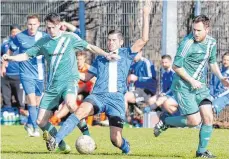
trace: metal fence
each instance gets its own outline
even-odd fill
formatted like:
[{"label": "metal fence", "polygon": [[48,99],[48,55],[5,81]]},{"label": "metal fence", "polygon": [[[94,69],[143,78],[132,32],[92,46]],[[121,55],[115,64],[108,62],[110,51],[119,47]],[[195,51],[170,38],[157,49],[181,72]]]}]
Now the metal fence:
[{"label": "metal fence", "polygon": [[[142,24],[142,10],[143,2],[139,0],[120,0],[116,1],[112,0],[104,0],[96,1],[88,0],[85,5],[86,11],[85,13],[87,34],[86,37],[87,41],[101,47],[101,48],[106,49],[106,39],[109,29],[118,29],[122,31],[125,38],[125,42],[124,46],[129,46],[140,37]],[[64,0],[1,0],[1,39],[9,35],[9,26],[13,23],[17,23],[24,27],[26,20],[26,16],[29,14],[39,14],[42,20],[41,29],[44,30],[43,26],[44,26],[43,20],[45,15],[50,12],[54,12],[61,13],[62,17],[67,21],[73,20],[76,25],[79,24],[77,16],[78,16],[78,1]],[[208,15],[211,20],[211,24],[212,28],[210,34],[217,39],[218,55],[218,60],[220,63],[222,54],[229,49],[229,1],[201,1],[202,13]],[[153,7],[150,18],[150,32],[149,34],[150,40],[144,50],[145,56],[153,61],[159,71],[161,52],[162,26],[162,1],[158,0],[159,1],[152,1]],[[191,31],[191,22],[194,11],[194,1],[178,1],[178,42],[187,34]],[[222,116],[226,121],[229,122],[228,117]],[[224,114],[228,116],[228,113]]]}]

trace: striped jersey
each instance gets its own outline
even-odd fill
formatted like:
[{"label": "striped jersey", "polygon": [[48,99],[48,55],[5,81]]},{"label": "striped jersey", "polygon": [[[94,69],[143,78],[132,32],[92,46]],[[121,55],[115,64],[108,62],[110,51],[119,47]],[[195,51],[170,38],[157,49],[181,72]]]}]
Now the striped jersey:
[{"label": "striped jersey", "polygon": [[97,77],[96,82],[94,86],[92,94],[93,93],[97,93],[116,92],[125,93],[127,90],[127,78],[130,67],[131,64],[136,54],[132,52],[130,48],[121,48],[118,50],[118,54],[121,58],[119,60],[115,61],[108,61],[105,57],[101,56],[97,56],[92,65],[88,70],[89,72]]},{"label": "striped jersey", "polygon": [[61,32],[61,35],[53,38],[49,36],[46,36],[40,39],[33,47],[26,51],[26,52],[30,57],[34,57],[40,55],[44,55],[45,59],[46,59],[49,72],[48,77],[48,88],[53,85],[57,86],[59,85],[60,86],[64,84],[68,81],[77,80],[79,80],[79,75],[75,53],[76,52],[84,49],[87,47],[88,43],[80,38],[79,36],[73,33],[67,32]]},{"label": "striped jersey", "polygon": [[[38,56],[40,57],[33,58],[26,61],[19,62],[19,70],[21,78],[37,79],[42,80],[44,79],[44,69],[45,71],[44,64],[44,59],[42,56]],[[34,36],[29,35],[28,30],[24,30],[23,32],[17,34],[13,41],[14,44],[19,47],[19,53],[23,53],[27,51],[26,50],[30,48],[41,38],[46,35],[47,35],[46,33],[38,31],[37,32]],[[11,51],[13,51],[12,49]]]},{"label": "striped jersey", "polygon": [[[185,70],[190,76],[199,81],[206,84],[206,76],[207,78],[206,69],[209,62],[211,64],[216,63],[216,40],[210,36],[206,36],[206,39],[202,42],[195,42],[194,39],[193,34],[191,33],[182,40],[179,46],[173,63],[175,66],[184,68]],[[182,79],[181,79],[179,75],[175,74],[172,86],[172,89],[177,89],[175,88],[177,81],[184,83],[188,88],[191,85]]]}]

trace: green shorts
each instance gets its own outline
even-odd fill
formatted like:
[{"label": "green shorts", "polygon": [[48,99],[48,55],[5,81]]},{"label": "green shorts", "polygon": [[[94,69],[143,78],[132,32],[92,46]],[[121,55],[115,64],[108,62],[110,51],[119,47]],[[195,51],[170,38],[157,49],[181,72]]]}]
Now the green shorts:
[{"label": "green shorts", "polygon": [[212,97],[211,97],[209,89],[205,86],[202,87],[202,88],[198,90],[194,90],[185,88],[183,88],[179,90],[173,90],[173,93],[175,98],[178,103],[179,107],[179,112],[180,110],[181,115],[190,115],[198,112],[199,110],[199,105],[204,99],[208,99],[208,100],[212,101]]},{"label": "green shorts", "polygon": [[65,81],[58,85],[58,84],[50,86],[51,87],[47,90],[45,90],[45,92],[41,100],[40,104],[40,108],[48,110],[52,110],[53,111],[57,109],[60,103],[61,104],[63,102],[67,94],[75,94],[77,97],[78,87],[78,81],[76,80],[74,81]]}]

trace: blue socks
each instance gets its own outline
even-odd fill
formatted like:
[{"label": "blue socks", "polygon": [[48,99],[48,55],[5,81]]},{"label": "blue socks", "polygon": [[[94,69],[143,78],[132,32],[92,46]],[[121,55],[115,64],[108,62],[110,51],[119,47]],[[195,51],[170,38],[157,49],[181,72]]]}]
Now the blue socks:
[{"label": "blue socks", "polygon": [[59,144],[64,138],[66,136],[69,134],[76,128],[80,121],[75,115],[76,114],[71,114],[63,124],[59,130],[56,136],[56,143],[58,143]]},{"label": "blue socks", "polygon": [[29,112],[28,123],[26,124],[30,125],[31,124],[32,125],[34,129],[38,128],[38,126],[36,122],[38,114],[37,107],[35,106],[28,105],[28,110]]}]

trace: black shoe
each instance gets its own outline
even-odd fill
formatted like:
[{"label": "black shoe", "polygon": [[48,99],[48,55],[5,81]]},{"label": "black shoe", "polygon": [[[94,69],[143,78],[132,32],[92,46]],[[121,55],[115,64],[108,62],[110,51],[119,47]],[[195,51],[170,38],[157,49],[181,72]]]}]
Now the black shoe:
[{"label": "black shoe", "polygon": [[216,158],[216,156],[214,156],[211,152],[207,150],[208,151],[206,151],[202,153],[200,153],[196,152],[196,157],[207,158]]},{"label": "black shoe", "polygon": [[43,136],[43,138],[46,142],[46,146],[49,151],[54,151],[56,147],[56,145],[55,138],[50,135],[48,131],[44,131]]},{"label": "black shoe", "polygon": [[168,128],[161,119],[155,126],[154,129],[154,136],[157,137],[164,131]]}]

